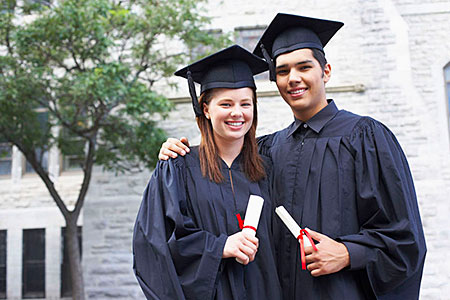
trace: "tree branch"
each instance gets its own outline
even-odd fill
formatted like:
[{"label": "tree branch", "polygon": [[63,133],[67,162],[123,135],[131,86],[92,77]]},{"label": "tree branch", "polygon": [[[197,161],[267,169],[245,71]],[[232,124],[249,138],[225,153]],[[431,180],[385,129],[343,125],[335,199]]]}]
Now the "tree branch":
[{"label": "tree branch", "polygon": [[34,151],[29,151],[22,145],[16,141],[10,140],[8,141],[13,144],[23,153],[27,160],[42,180],[46,186],[50,194],[66,220],[70,220],[70,214],[68,209],[64,202],[63,202],[52,181],[49,177],[47,173],[42,166],[42,164],[37,161],[36,156]]},{"label": "tree branch", "polygon": [[41,46],[39,44],[35,45],[41,50],[41,52],[45,57],[50,59],[56,62],[57,64],[57,65],[66,70],[68,73],[75,69],[79,68],[75,66],[75,67],[70,68],[64,64],[64,63],[60,61],[55,57],[53,56],[48,52]]},{"label": "tree branch", "polygon": [[90,182],[92,173],[92,169],[94,164],[94,159],[96,144],[96,135],[89,140],[88,147],[88,151],[83,169],[84,175],[83,180],[75,206],[74,210],[72,212],[76,220],[77,219],[83,206],[88,189]]},{"label": "tree branch", "polygon": [[73,48],[73,42],[69,37],[69,41],[67,45],[66,46],[71,55],[72,58],[75,64],[80,71],[84,71],[84,68],[82,68],[78,61],[76,57],[76,54]]}]

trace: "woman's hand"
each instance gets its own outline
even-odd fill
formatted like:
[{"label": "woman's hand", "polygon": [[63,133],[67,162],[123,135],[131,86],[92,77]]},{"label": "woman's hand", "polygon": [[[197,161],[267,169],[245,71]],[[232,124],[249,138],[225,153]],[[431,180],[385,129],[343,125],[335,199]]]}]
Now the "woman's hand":
[{"label": "woman's hand", "polygon": [[236,257],[238,259],[245,265],[254,260],[259,245],[259,241],[256,237],[249,235],[243,232],[237,232],[227,238],[223,252],[222,258]]}]

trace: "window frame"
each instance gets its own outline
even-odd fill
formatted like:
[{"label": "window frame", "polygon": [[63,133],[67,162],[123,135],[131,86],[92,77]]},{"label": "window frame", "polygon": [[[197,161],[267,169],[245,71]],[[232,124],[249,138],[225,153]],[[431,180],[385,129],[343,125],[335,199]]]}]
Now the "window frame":
[{"label": "window frame", "polygon": [[443,71],[444,80],[445,88],[446,101],[447,115],[447,120],[449,132],[449,136],[450,134],[450,62],[449,62],[444,66]]},{"label": "window frame", "polygon": [[[254,48],[256,47],[257,43],[265,30],[266,30],[267,26],[263,25],[256,25],[254,26],[240,26],[234,28],[235,39],[235,43],[244,48],[250,52],[253,52]],[[254,76],[255,81],[269,81],[269,72],[264,72]]]},{"label": "window frame", "polygon": [[[200,42],[198,45],[189,50],[189,56],[191,61],[197,60],[201,58],[203,58],[209,54],[211,54],[212,46],[200,44]],[[216,28],[212,29],[203,30],[206,34],[214,36],[215,38],[219,38],[223,33],[223,30],[220,28]]]},{"label": "window frame", "polygon": [[[63,154],[61,150],[62,149],[58,149],[61,151],[60,154],[62,167],[62,171],[78,171],[82,170],[82,165],[71,164],[71,161],[82,161],[83,165],[86,154],[87,141],[82,138],[83,137],[75,136],[68,136],[68,140],[69,138],[71,143],[84,143],[83,148],[83,154],[84,155],[80,156],[76,154],[71,155]],[[63,127],[62,127],[60,131],[60,134],[67,135],[67,129]]]},{"label": "window frame", "polygon": [[[5,141],[1,141],[0,139],[0,147],[9,148],[9,155],[4,156],[0,154],[0,164],[5,162],[9,162],[9,173],[5,173],[5,174],[0,173],[0,178],[5,177],[10,177],[12,173],[13,155],[13,148],[11,144]],[[0,149],[1,152],[1,148]]]},{"label": "window frame", "polygon": [[[26,159],[24,156],[23,161],[23,173],[28,175],[29,174],[36,174],[36,172]],[[47,163],[43,164],[41,161],[42,167],[43,165],[44,170],[48,171],[50,166],[49,159],[50,153],[50,149],[47,149],[42,156],[42,160]],[[34,110],[36,113],[41,114],[47,114],[47,119],[48,121],[49,117],[48,109],[43,107],[39,107]],[[41,149],[35,149],[35,152],[41,151]]]},{"label": "window frame", "polygon": [[[23,229],[22,246],[23,244],[22,253],[22,299],[40,299],[46,297],[46,282],[45,278],[46,272],[46,267],[45,265],[46,261],[45,257],[46,249],[46,232],[45,228],[37,228],[33,229]],[[42,268],[41,274],[36,275],[35,271],[33,271],[34,276],[42,280],[39,284],[41,290],[37,291],[31,291],[27,290],[29,284],[28,279],[28,268],[37,266]],[[27,251],[28,242],[34,242],[39,239],[42,239],[42,258],[26,257],[29,256],[29,252],[36,253],[35,249],[39,246],[34,243],[29,247],[33,249],[32,251]],[[30,233],[37,232],[40,236],[34,240],[26,236]]]},{"label": "window frame", "polygon": [[[4,291],[0,290],[0,299],[7,299],[7,230],[0,230],[0,250],[3,246],[4,251],[0,251],[0,259],[3,254],[4,258],[0,260],[0,274],[3,273],[4,277]],[[1,264],[2,260],[4,260],[4,264]]]}]

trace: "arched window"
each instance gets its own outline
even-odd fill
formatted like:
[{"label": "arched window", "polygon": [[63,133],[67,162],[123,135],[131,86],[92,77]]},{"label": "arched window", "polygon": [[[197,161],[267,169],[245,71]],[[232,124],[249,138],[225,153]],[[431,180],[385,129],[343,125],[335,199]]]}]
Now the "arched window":
[{"label": "arched window", "polygon": [[448,122],[449,128],[450,130],[450,62],[445,66],[444,70],[444,74],[446,87],[447,105]]}]

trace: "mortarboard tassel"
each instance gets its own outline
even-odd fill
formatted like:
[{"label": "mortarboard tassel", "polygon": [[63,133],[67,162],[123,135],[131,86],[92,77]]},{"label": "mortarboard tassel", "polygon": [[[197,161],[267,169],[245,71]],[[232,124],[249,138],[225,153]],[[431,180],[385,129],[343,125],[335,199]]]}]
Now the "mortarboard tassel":
[{"label": "mortarboard tassel", "polygon": [[198,99],[196,93],[194,81],[192,77],[191,71],[188,70],[187,73],[189,90],[192,101],[193,108],[195,113],[196,117],[198,117],[202,115],[202,110],[200,109]]},{"label": "mortarboard tassel", "polygon": [[269,66],[269,79],[272,81],[276,81],[275,67],[272,59],[269,55],[263,44],[261,44],[260,47],[263,55],[265,59]]}]

